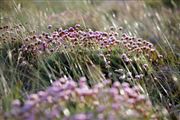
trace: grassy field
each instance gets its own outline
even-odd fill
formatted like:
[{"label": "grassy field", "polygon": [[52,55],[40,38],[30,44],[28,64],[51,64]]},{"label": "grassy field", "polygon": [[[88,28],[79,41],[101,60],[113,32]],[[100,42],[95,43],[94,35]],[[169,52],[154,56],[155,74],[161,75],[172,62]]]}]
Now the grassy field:
[{"label": "grassy field", "polygon": [[60,120],[124,120],[137,120],[141,119],[146,120],[176,120],[180,119],[180,27],[180,2],[177,0],[161,0],[157,1],[149,0],[127,0],[122,1],[92,0],[31,0],[0,0],[0,100],[0,120]]}]

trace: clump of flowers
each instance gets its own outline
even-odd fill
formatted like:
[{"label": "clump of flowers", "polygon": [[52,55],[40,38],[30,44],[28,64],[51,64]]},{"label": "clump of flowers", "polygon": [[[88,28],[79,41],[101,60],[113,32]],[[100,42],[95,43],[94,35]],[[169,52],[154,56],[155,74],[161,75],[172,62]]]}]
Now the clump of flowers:
[{"label": "clump of flowers", "polygon": [[25,31],[23,25],[19,24],[20,25],[16,25],[12,26],[8,25],[0,26],[0,41],[2,45],[2,43],[6,43],[11,42],[9,43],[17,41],[23,37],[23,35],[22,35],[24,32]]},{"label": "clump of flowers", "polygon": [[[20,50],[24,53],[38,54],[45,53],[49,53],[64,49],[65,47],[66,51],[68,49],[74,50],[72,49],[81,47],[86,48],[91,48],[95,50],[105,49],[109,51],[110,52],[116,47],[120,47],[125,53],[123,54],[135,54],[138,56],[143,55],[147,57],[151,61],[155,61],[158,59],[162,58],[162,55],[159,54],[154,47],[152,43],[145,41],[147,40],[142,40],[141,38],[131,37],[124,33],[120,35],[115,28],[111,28],[109,32],[93,31],[91,29],[87,30],[82,30],[79,24],[76,24],[75,26],[65,29],[59,28],[54,31],[50,33],[46,33],[44,32],[41,34],[35,34],[26,38]],[[131,58],[130,60],[129,58],[124,56],[125,61],[127,62],[131,62]],[[48,29],[52,29],[52,25],[48,25]],[[122,31],[122,29],[120,26],[119,30]]]},{"label": "clump of flowers", "polygon": [[[78,46],[79,47],[83,46],[84,47],[97,46],[100,48],[107,48],[113,45],[118,43],[114,35],[112,33],[110,36],[110,34],[106,32],[87,30],[89,31],[84,31],[80,30],[80,26],[81,25],[77,24],[73,27],[69,27],[68,29],[64,29],[60,28],[51,33],[43,33],[39,35],[35,35],[27,37],[25,40],[24,44],[21,49],[24,52],[38,53],[49,52],[53,52],[58,50],[62,48],[73,48]],[[50,28],[50,26],[47,27]]]},{"label": "clump of flowers", "polygon": [[[122,34],[121,41],[122,44],[125,49],[126,47],[127,51],[128,49],[127,54],[132,53],[133,53],[137,56],[139,56],[143,54],[146,57],[151,61],[156,61],[156,62],[164,56],[160,55],[153,45],[153,44],[145,40],[144,40],[141,38],[132,37],[125,34]],[[127,61],[128,59],[128,58],[124,56],[122,57],[126,58]]]},{"label": "clump of flowers", "polygon": [[50,120],[60,119],[67,120],[90,120],[95,119],[99,120],[110,119],[117,120],[121,118],[124,119],[151,119],[155,120],[156,116],[153,111],[151,103],[147,97],[142,92],[138,86],[131,87],[129,83],[121,83],[117,81],[111,84],[111,80],[105,80],[101,83],[99,83],[90,87],[88,85],[85,77],[80,78],[79,82],[75,82],[72,80],[65,77],[53,82],[52,85],[45,90],[32,94],[31,93],[23,103],[18,100],[14,100],[12,103],[12,107],[10,112],[5,117],[16,120],[33,120],[37,119]]}]

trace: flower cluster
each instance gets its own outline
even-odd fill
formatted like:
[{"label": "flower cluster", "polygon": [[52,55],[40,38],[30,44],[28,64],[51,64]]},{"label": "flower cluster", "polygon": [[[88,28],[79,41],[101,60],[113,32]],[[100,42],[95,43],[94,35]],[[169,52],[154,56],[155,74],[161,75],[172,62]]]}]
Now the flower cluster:
[{"label": "flower cluster", "polygon": [[[164,56],[160,55],[153,45],[153,44],[145,40],[144,40],[141,38],[132,37],[125,34],[122,34],[121,41],[121,45],[122,43],[123,47],[127,49],[127,54],[132,53],[134,53],[138,56],[142,54],[147,57],[150,61],[156,61],[156,62]],[[126,56],[126,54],[123,54],[122,56],[122,60],[123,58],[125,62],[128,62],[132,60],[130,59]]]},{"label": "flower cluster", "polygon": [[[93,31],[89,29],[89,30],[85,31],[81,30],[80,26],[81,25],[77,24],[73,27],[70,27],[66,29],[59,28],[54,31],[51,33],[45,33],[39,34],[40,35],[35,34],[26,38],[20,50],[24,52],[25,53],[50,53],[64,48],[67,50],[69,47],[72,51],[75,48],[83,47],[85,48],[89,47],[90,48],[96,48],[96,50],[104,48],[110,51],[112,50],[114,46],[122,48],[125,50],[126,54],[134,53],[138,56],[142,54],[146,56],[150,61],[154,61],[158,59],[158,58],[162,58],[162,55],[159,54],[154,47],[152,43],[146,41],[139,38],[129,36],[124,33],[123,33],[121,37],[116,29],[112,27],[109,32]],[[131,62],[131,59],[127,58],[128,57],[123,56],[123,59],[127,62]],[[52,25],[48,25],[48,29],[52,29]],[[120,26],[119,30],[121,31],[122,29]]]},{"label": "flower cluster", "polygon": [[138,86],[131,87],[129,83],[121,83],[117,81],[113,83],[109,80],[105,80],[101,83],[99,83],[90,87],[88,85],[85,77],[80,78],[78,82],[75,82],[71,79],[64,77],[52,83],[53,84],[44,91],[40,91],[34,94],[29,95],[26,100],[22,103],[18,100],[13,100],[11,111],[6,117],[15,119],[16,120],[31,120],[40,119],[47,120],[45,119],[52,120],[60,118],[64,120],[90,120],[95,119],[102,120],[107,119],[114,120],[122,118],[123,119],[145,119],[147,118],[155,120],[157,116],[153,113],[151,104],[148,98],[143,94]]},{"label": "flower cluster", "polygon": [[[80,26],[81,25],[77,24],[73,27],[69,27],[68,29],[64,29],[60,28],[51,33],[43,33],[39,35],[35,35],[27,37],[21,49],[22,51],[26,52],[37,53],[41,53],[46,51],[51,52],[58,50],[61,48],[69,48],[77,46],[81,46],[88,47],[94,45],[94,46],[98,46],[102,48],[107,48],[117,43],[118,43],[116,39],[114,34],[110,34],[106,32],[95,31],[89,30],[86,32],[87,31],[82,31],[80,30]],[[53,27],[50,25],[47,27],[50,29]]]},{"label": "flower cluster", "polygon": [[0,26],[0,42],[3,43],[12,42],[16,41],[21,38],[22,38],[22,33],[24,32],[24,28],[23,25],[19,24],[19,25],[12,26],[14,27],[8,25],[2,26]]}]

